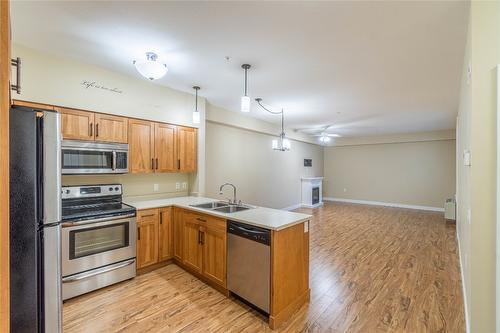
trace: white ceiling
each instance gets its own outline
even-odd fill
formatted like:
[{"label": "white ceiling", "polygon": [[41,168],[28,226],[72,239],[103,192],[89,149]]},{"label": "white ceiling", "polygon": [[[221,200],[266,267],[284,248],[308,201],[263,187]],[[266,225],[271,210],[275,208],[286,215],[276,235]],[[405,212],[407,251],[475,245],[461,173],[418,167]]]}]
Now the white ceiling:
[{"label": "white ceiling", "polygon": [[[451,1],[390,2],[171,2],[35,1],[13,1],[12,6],[12,26],[14,42],[48,52],[73,58],[141,78],[131,63],[149,50],[157,52],[169,66],[169,74],[155,83],[190,92],[194,83],[202,87],[200,94],[216,105],[238,112],[243,88],[242,62],[253,66],[249,72],[249,93],[253,98],[262,97],[267,104],[278,109],[284,107],[287,125],[291,127],[318,127],[333,124],[328,132],[351,136],[386,134],[437,130],[454,128],[468,17],[468,3]],[[280,117],[268,115],[253,103],[251,114],[256,117],[278,122]]]}]

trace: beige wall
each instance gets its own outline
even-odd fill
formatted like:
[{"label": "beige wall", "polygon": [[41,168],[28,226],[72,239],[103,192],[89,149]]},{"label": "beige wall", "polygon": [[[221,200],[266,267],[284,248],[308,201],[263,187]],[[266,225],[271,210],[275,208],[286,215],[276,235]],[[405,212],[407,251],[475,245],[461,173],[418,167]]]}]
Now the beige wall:
[{"label": "beige wall", "polygon": [[[323,148],[320,146],[292,140],[292,149],[287,152],[273,151],[271,147],[273,136],[222,124],[207,122],[206,135],[206,191],[209,196],[219,198],[218,190],[220,185],[226,182],[234,183],[238,189],[238,198],[247,203],[274,208],[284,208],[300,204],[301,198],[300,190],[301,176],[321,176],[323,172]],[[313,168],[303,168],[303,158],[313,158]],[[232,197],[232,192],[226,188],[223,198]]]},{"label": "beige wall", "polygon": [[459,251],[462,274],[462,281],[464,292],[464,300],[467,323],[469,325],[470,311],[471,290],[470,269],[470,256],[471,252],[470,243],[470,225],[467,220],[467,217],[471,208],[470,191],[470,173],[471,167],[464,165],[463,154],[466,151],[470,151],[471,147],[470,143],[471,139],[470,127],[471,129],[472,93],[471,84],[468,78],[468,69],[471,59],[471,28],[469,23],[466,50],[462,72],[460,97],[456,131],[457,149],[456,157],[457,173],[456,181],[457,195],[457,214],[456,218],[457,224],[457,239],[459,246]]},{"label": "beige wall", "polygon": [[[461,260],[465,283],[468,318],[471,332],[495,332],[496,327],[496,254],[496,166],[497,148],[496,141],[497,125],[497,77],[496,68],[500,61],[500,2],[472,1],[471,6],[467,51],[464,63],[464,73],[467,63],[471,62],[472,74],[469,84],[465,75],[462,80],[457,136],[459,144],[457,163],[460,165],[457,180],[459,213],[457,221]],[[471,167],[463,166],[462,154],[464,149],[471,149]],[[467,217],[470,208],[470,222]]]},{"label": "beige wall", "polygon": [[[134,174],[112,175],[67,175],[62,177],[62,182],[63,186],[76,185],[99,184],[105,184],[118,183],[123,185],[124,197],[138,199],[153,199],[159,197],[181,196],[189,194],[187,190],[182,188],[183,182],[188,184],[189,178],[188,174],[171,173],[173,174],[164,173],[160,174]],[[176,191],[176,183],[180,183],[180,189]],[[154,184],[158,184],[158,191],[154,191]]]},{"label": "beige wall", "polygon": [[438,141],[413,142],[332,147],[325,148],[324,161],[324,184],[323,193],[324,197],[381,202],[388,203],[443,208],[445,198],[453,197],[455,193],[455,140],[441,140]]}]

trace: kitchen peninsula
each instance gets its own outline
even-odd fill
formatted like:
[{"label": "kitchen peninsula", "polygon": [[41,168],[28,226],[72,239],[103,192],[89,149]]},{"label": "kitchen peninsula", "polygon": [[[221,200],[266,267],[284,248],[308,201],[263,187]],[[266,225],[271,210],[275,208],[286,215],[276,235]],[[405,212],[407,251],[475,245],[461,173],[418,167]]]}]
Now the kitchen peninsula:
[{"label": "kitchen peninsula", "polygon": [[289,319],[301,306],[309,301],[309,225],[311,215],[253,206],[249,209],[232,213],[228,213],[192,206],[206,203],[219,202],[215,199],[200,197],[177,197],[152,200],[125,200],[126,203],[137,208],[138,239],[137,244],[137,267],[139,273],[173,262],[200,278],[227,296],[231,294],[227,283],[228,247],[228,223],[235,222],[268,230],[270,231],[270,293],[269,326],[274,329]]}]

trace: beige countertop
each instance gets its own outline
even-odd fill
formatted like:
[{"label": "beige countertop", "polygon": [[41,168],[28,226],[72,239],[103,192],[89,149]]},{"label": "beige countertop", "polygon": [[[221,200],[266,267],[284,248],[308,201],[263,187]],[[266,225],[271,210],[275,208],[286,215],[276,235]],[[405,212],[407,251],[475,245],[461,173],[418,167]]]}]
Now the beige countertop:
[{"label": "beige countertop", "polygon": [[193,207],[190,205],[217,201],[221,201],[213,198],[185,196],[186,197],[178,197],[161,199],[145,200],[128,199],[124,198],[125,203],[139,209],[137,210],[173,206],[188,209],[202,213],[226,219],[240,222],[272,230],[281,230],[311,219],[311,215],[269,208],[252,206],[253,208],[243,211],[232,213],[225,213]]}]

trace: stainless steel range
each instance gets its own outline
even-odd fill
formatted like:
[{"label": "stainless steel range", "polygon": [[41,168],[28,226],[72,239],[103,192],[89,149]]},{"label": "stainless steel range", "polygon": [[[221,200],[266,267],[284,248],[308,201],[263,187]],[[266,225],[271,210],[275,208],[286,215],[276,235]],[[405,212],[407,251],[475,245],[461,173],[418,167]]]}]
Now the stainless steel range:
[{"label": "stainless steel range", "polygon": [[62,294],[64,300],[134,277],[136,270],[136,212],[135,208],[122,203],[122,186],[118,184],[109,184],[107,185],[67,186],[62,188],[62,283]]}]

